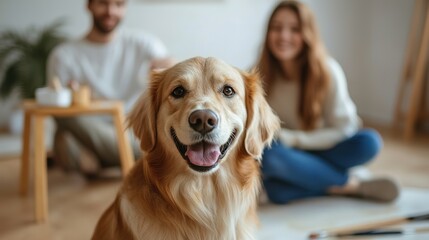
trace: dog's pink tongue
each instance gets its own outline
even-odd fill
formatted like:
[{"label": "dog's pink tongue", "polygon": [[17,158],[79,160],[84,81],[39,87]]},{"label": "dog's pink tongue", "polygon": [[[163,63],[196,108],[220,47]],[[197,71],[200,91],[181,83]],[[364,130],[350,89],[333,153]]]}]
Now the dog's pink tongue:
[{"label": "dog's pink tongue", "polygon": [[211,166],[215,164],[220,154],[219,146],[217,145],[212,144],[204,142],[201,142],[201,143],[190,145],[187,150],[186,153],[191,163],[198,166]]}]

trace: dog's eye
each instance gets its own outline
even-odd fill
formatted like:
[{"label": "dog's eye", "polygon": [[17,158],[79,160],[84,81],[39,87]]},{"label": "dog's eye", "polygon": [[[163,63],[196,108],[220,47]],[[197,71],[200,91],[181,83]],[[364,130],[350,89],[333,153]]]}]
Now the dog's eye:
[{"label": "dog's eye", "polygon": [[233,88],[229,86],[224,86],[223,91],[222,91],[225,96],[227,97],[231,97],[235,95],[235,92]]},{"label": "dog's eye", "polygon": [[178,87],[177,87],[172,91],[171,96],[172,96],[177,99],[177,98],[181,98],[186,94],[186,90],[181,86],[180,86]]}]

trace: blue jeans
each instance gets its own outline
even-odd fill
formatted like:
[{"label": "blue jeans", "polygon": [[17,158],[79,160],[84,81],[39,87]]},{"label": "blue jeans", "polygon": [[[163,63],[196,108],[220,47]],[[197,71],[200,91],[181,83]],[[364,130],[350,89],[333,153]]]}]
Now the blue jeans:
[{"label": "blue jeans", "polygon": [[328,189],[333,186],[342,186],[348,181],[348,170],[352,167],[364,164],[370,161],[380,150],[382,146],[382,140],[380,136],[376,131],[368,129],[364,129],[359,131],[351,137],[344,140],[328,150],[307,151],[289,147],[284,145],[278,141],[273,142],[272,147],[265,149],[262,158],[262,171],[263,183],[269,199],[275,203],[282,204],[296,199],[326,195]]}]

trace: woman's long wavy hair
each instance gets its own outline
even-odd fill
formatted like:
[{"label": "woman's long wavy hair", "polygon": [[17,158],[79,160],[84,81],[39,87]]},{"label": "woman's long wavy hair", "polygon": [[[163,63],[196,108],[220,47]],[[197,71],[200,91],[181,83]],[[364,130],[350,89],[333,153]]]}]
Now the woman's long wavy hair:
[{"label": "woman's long wavy hair", "polygon": [[268,37],[273,17],[279,10],[286,9],[292,10],[297,16],[299,20],[304,43],[303,50],[296,60],[298,64],[301,68],[300,73],[300,90],[298,108],[298,114],[301,120],[301,128],[305,130],[311,130],[315,128],[318,120],[322,113],[322,103],[328,90],[329,84],[330,76],[325,63],[327,55],[323,44],[319,35],[314,16],[312,12],[307,6],[300,2],[295,0],[287,0],[279,3],[272,13],[269,19],[264,43],[260,58],[257,66],[263,79],[265,91],[269,94],[271,84],[276,76],[286,76],[281,67],[280,63],[271,52],[268,46]]}]

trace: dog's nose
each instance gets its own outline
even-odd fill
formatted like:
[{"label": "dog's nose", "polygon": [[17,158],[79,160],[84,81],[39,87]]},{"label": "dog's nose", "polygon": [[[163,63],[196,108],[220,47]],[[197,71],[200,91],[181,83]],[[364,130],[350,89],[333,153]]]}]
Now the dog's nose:
[{"label": "dog's nose", "polygon": [[193,112],[190,114],[188,121],[191,127],[196,131],[202,134],[203,134],[207,133],[211,131],[217,126],[218,122],[218,116],[213,111],[209,110],[197,110]]}]

